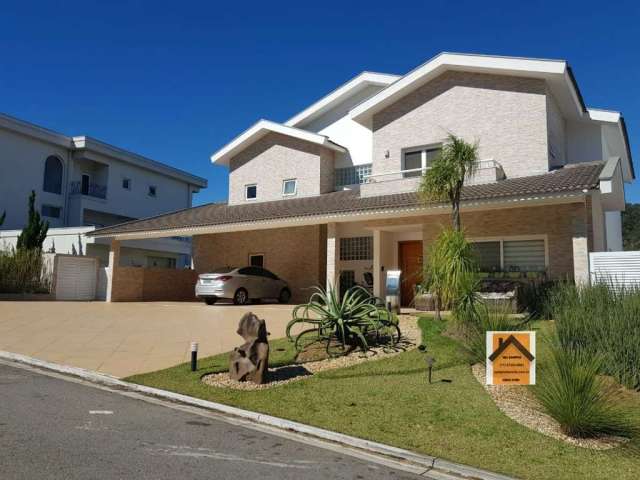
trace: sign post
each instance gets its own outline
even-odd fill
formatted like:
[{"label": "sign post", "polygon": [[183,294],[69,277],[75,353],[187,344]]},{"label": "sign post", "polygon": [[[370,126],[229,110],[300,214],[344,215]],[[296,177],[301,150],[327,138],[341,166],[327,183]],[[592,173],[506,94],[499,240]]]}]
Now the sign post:
[{"label": "sign post", "polygon": [[536,376],[536,339],[534,331],[488,331],[486,335],[486,385],[534,385]]}]

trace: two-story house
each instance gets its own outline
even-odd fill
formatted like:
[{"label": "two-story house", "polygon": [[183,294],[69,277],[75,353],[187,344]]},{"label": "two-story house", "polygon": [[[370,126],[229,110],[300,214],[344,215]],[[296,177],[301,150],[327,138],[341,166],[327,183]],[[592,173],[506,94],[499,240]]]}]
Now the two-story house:
[{"label": "two-story house", "polygon": [[[85,136],[70,137],[5,115],[0,115],[0,213],[7,212],[0,234],[0,247],[15,244],[17,237],[27,220],[29,196],[32,190],[36,192],[36,207],[44,220],[49,221],[50,229],[43,249],[64,253],[86,254],[99,257],[105,265],[108,261],[108,244],[103,240],[86,237],[86,233],[102,227],[191,207],[193,194],[208,185],[205,179]],[[189,239],[171,238],[160,240],[128,243],[123,253],[123,262],[129,265],[173,267],[182,266],[190,260],[191,248]]]},{"label": "two-story house", "polygon": [[229,198],[226,204],[213,204],[96,231],[97,237],[110,238],[115,252],[121,240],[179,235],[193,236],[195,270],[205,272],[224,265],[261,264],[290,282],[295,302],[306,298],[312,285],[340,282],[343,286],[358,283],[372,284],[375,294],[384,295],[385,273],[393,268],[403,271],[402,297],[405,304],[411,300],[429,245],[444,225],[450,224],[448,203],[424,205],[416,192],[421,175],[436,157],[449,132],[479,144],[480,169],[465,185],[462,201],[462,223],[479,256],[482,271],[508,275],[588,278],[588,252],[622,249],[620,213],[624,208],[624,183],[635,179],[625,124],[619,112],[587,108],[568,63],[564,61],[442,53],[403,76],[364,72],[283,123],[261,120],[212,155],[212,162],[229,168]]}]

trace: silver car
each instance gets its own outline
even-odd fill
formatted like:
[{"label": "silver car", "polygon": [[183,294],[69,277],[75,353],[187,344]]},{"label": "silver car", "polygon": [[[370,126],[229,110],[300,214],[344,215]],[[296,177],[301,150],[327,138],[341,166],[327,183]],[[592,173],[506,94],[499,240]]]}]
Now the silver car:
[{"label": "silver car", "polygon": [[256,266],[247,266],[242,268],[228,267],[216,269],[214,273],[207,273],[199,275],[195,288],[196,297],[204,300],[207,305],[212,305],[219,299],[232,299],[235,304],[242,305],[254,300],[267,299],[276,299],[281,303],[288,303],[291,297],[291,292],[286,282],[264,268]]}]

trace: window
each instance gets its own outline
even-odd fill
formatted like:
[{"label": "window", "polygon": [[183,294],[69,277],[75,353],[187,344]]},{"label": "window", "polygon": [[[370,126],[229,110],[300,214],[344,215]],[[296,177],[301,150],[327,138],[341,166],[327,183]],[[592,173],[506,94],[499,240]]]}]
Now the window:
[{"label": "window", "polygon": [[351,260],[372,260],[373,256],[373,237],[353,237],[349,238],[340,238],[340,260],[350,261]]},{"label": "window", "polygon": [[148,188],[148,196],[152,197],[156,197],[157,193],[157,187],[153,185],[150,185]]},{"label": "window", "polygon": [[245,199],[248,200],[255,200],[257,197],[257,187],[256,183],[251,185],[246,185],[245,188]]},{"label": "window", "polygon": [[261,276],[261,274],[262,268],[253,266],[249,267],[245,267],[238,270],[238,274],[242,275],[255,276]]},{"label": "window", "polygon": [[122,188],[124,189],[131,190],[131,179],[127,178],[123,178],[122,181]]},{"label": "window", "polygon": [[89,195],[90,189],[90,176],[87,174],[82,174],[81,179],[81,194],[84,195]]},{"label": "window", "polygon": [[147,259],[147,268],[161,268],[176,269],[176,258],[163,257],[149,256]]},{"label": "window", "polygon": [[62,188],[62,180],[63,168],[61,160],[54,156],[49,156],[45,162],[43,191],[57,194],[61,194]]},{"label": "window", "polygon": [[372,164],[365,164],[363,165],[358,165],[350,167],[335,169],[335,187],[338,189],[350,185],[364,184],[369,176],[372,172]]},{"label": "window", "polygon": [[544,239],[531,239],[513,240],[505,239],[503,240],[481,241],[472,243],[479,264],[480,270],[484,272],[500,271],[515,272],[526,272],[543,271],[546,267],[546,248]]},{"label": "window", "polygon": [[249,257],[249,264],[252,266],[264,267],[264,255],[262,254],[250,254]]},{"label": "window", "polygon": [[412,149],[404,152],[403,159],[402,170],[410,170],[421,169],[422,171],[407,172],[403,174],[404,178],[421,176],[422,174],[441,153],[441,146],[433,147],[428,147],[416,149]]},{"label": "window", "polygon": [[282,192],[284,196],[292,196],[296,194],[297,192],[297,181],[298,180],[294,179],[283,180],[283,192]]},{"label": "window", "polygon": [[52,218],[60,218],[61,214],[61,208],[59,207],[44,204],[41,208],[41,212],[42,216]]},{"label": "window", "polygon": [[505,240],[503,243],[503,262],[505,271],[540,271],[545,269],[545,245],[544,240],[529,240],[509,241]]},{"label": "window", "polygon": [[501,241],[491,241],[489,242],[477,242],[472,244],[480,270],[484,272],[501,271]]}]

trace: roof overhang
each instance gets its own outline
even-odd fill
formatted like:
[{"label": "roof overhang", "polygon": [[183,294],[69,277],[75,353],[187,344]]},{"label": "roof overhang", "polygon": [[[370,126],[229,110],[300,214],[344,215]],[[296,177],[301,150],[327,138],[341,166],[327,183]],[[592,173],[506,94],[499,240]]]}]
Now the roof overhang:
[{"label": "roof overhang", "polygon": [[[419,205],[326,214],[299,216],[284,218],[213,225],[197,225],[164,229],[146,230],[122,233],[102,234],[98,231],[92,232],[91,236],[98,238],[110,238],[118,240],[135,240],[176,236],[189,236],[209,234],[305,226],[334,222],[339,223],[406,217],[414,217],[430,215],[440,215],[448,211],[451,206],[447,203],[428,206]],[[461,202],[461,211],[487,210],[558,204],[578,203],[583,201],[588,193],[582,189],[575,191],[544,194],[520,195],[511,197],[490,199],[465,201]]]},{"label": "roof overhang", "polygon": [[228,165],[230,159],[269,133],[273,132],[322,146],[331,150],[339,152],[346,152],[345,148],[337,144],[330,141],[328,137],[314,133],[263,119],[259,121],[212,155],[211,158],[212,163],[219,165]]},{"label": "roof overhang", "polygon": [[286,126],[299,127],[310,122],[351,96],[370,86],[374,86],[387,87],[400,78],[398,75],[370,72],[363,72],[337,88],[288,120],[285,124]]},{"label": "roof overhang", "polygon": [[81,156],[93,159],[91,154],[97,154],[105,156],[129,163],[145,169],[153,171],[185,182],[198,188],[207,188],[207,180],[184,171],[153,160],[86,136],[76,136],[72,138],[74,150]]},{"label": "roof overhang", "polygon": [[582,98],[570,68],[565,60],[552,60],[451,53],[441,53],[415,69],[385,89],[351,110],[350,115],[353,120],[363,123],[367,122],[373,115],[444,72],[452,70],[545,79],[565,115],[571,118],[581,118],[586,111]]}]

